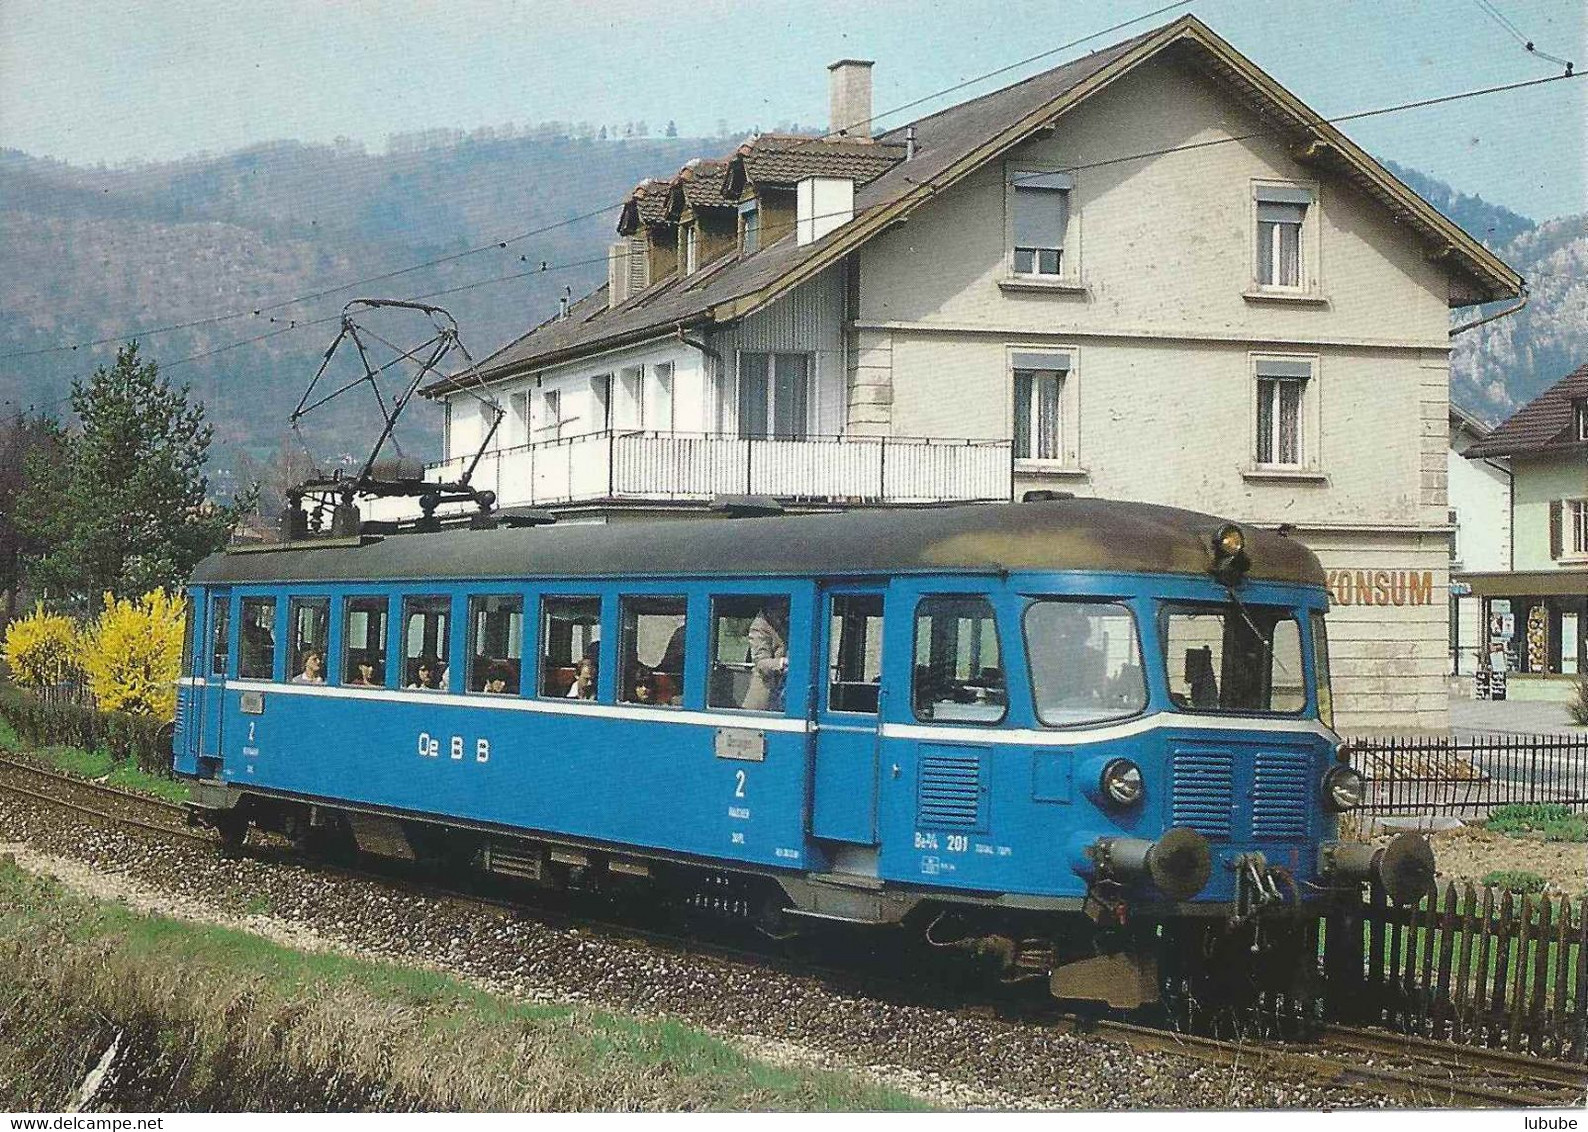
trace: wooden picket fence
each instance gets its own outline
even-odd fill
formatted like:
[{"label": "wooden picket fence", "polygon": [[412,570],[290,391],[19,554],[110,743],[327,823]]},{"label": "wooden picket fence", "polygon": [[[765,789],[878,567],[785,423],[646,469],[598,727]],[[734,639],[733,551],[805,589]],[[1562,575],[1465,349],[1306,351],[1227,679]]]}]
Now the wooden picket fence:
[{"label": "wooden picket fence", "polygon": [[1360,906],[1331,916],[1323,923],[1323,949],[1329,1011],[1337,1021],[1385,1026],[1403,1033],[1565,1059],[1588,1060],[1588,897],[1520,894],[1452,883],[1414,908],[1395,908],[1376,884]]}]

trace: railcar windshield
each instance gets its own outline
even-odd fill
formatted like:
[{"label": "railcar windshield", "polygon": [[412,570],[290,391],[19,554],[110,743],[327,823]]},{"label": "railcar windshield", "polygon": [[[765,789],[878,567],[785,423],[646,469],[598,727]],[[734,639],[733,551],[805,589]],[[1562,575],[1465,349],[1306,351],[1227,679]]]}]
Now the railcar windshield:
[{"label": "railcar windshield", "polygon": [[1199,605],[1171,603],[1165,606],[1165,659],[1171,701],[1181,710],[1270,714],[1297,714],[1306,704],[1300,626],[1293,609],[1233,604]]},{"label": "railcar windshield", "polygon": [[1123,718],[1140,712],[1146,705],[1147,693],[1135,619],[1129,608],[1120,603],[1059,600],[1040,600],[1027,607],[1024,624],[1036,712],[1040,722],[1050,726],[1073,726]]}]

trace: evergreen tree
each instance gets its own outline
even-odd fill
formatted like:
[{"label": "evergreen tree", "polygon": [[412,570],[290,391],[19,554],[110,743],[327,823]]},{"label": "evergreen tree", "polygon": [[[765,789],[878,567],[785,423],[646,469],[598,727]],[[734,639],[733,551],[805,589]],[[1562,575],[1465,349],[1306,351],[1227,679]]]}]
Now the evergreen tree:
[{"label": "evergreen tree", "polygon": [[199,559],[223,546],[250,499],[221,508],[206,501],[208,484],[203,472],[212,435],[202,404],[190,400],[188,387],[175,388],[159,376],[157,363],[140,359],[136,342],[119,350],[113,367],[97,369],[86,384],[74,380],[71,402],[81,428],[63,436],[64,458],[54,469],[30,459],[18,508],[17,525],[44,548],[27,559],[27,579],[44,593],[81,609],[96,608],[105,593],[131,598],[157,588],[181,586]]},{"label": "evergreen tree", "polygon": [[44,549],[37,540],[24,533],[17,520],[24,486],[36,480],[58,483],[60,468],[64,459],[64,438],[59,423],[44,414],[28,415],[18,413],[0,425],[0,621],[5,621],[26,603],[21,594],[24,559]]}]

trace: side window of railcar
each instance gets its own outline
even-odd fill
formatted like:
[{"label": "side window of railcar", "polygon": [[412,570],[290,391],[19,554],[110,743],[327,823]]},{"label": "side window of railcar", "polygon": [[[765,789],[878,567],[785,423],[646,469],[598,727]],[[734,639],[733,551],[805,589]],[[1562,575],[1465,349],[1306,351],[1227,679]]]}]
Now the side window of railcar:
[{"label": "side window of railcar", "polygon": [[619,695],[619,702],[667,706],[680,706],[685,695],[684,678],[686,599],[681,597],[629,597],[621,599],[619,646]]},{"label": "side window of railcar", "polygon": [[1316,691],[1319,718],[1328,726],[1332,728],[1334,724],[1331,679],[1325,618],[1322,613],[1314,612],[1311,615]]},{"label": "side window of railcar", "polygon": [[410,690],[441,691],[446,690],[449,653],[451,599],[444,596],[412,596],[403,599],[403,687]]},{"label": "side window of railcar", "polygon": [[467,684],[470,691],[492,694],[517,694],[520,688],[523,632],[523,600],[517,596],[476,596],[470,598],[470,649]]},{"label": "side window of railcar", "polygon": [[1184,710],[1293,714],[1306,705],[1299,626],[1290,610],[1259,607],[1169,605],[1165,621],[1166,664],[1171,701]]},{"label": "side window of railcar", "polygon": [[998,722],[1006,715],[1007,696],[993,607],[984,597],[942,596],[926,598],[917,606],[912,700],[917,720],[947,722]]},{"label": "side window of railcar", "polygon": [[541,663],[539,694],[543,697],[592,700],[597,696],[600,637],[601,600],[595,597],[547,597],[542,600]]},{"label": "side window of railcar", "polygon": [[357,687],[383,687],[386,682],[388,605],[386,597],[350,597],[345,602],[342,683]]},{"label": "side window of railcar", "polygon": [[790,603],[788,597],[771,595],[713,597],[711,604],[711,660],[708,691],[708,707],[779,712],[785,710],[785,689],[788,666],[788,626]]},{"label": "side window of railcar", "polygon": [[211,675],[224,676],[228,673],[228,664],[230,605],[229,599],[224,597],[211,598],[210,635]]},{"label": "side window of railcar", "polygon": [[275,638],[275,618],[276,602],[274,598],[244,598],[241,602],[238,673],[241,678],[269,680],[274,678]]},{"label": "side window of railcar", "polygon": [[292,598],[289,604],[289,620],[290,642],[288,669],[289,677],[293,683],[322,684],[326,682],[329,617],[329,598]]},{"label": "side window of railcar", "polygon": [[1036,713],[1041,722],[1050,726],[1075,726],[1131,716],[1146,707],[1147,693],[1134,615],[1128,607],[1118,603],[1039,599],[1027,608],[1024,624]]},{"label": "side window of railcar", "polygon": [[876,714],[879,706],[883,626],[883,597],[879,594],[836,594],[831,599],[831,616],[829,630],[829,709],[833,711]]}]

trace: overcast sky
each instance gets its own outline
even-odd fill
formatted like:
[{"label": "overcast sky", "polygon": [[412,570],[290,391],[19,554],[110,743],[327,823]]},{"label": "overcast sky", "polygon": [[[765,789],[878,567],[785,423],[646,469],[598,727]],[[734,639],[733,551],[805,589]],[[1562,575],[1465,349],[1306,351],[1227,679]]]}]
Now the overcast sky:
[{"label": "overcast sky", "polygon": [[[166,159],[282,138],[324,142],[346,135],[378,149],[390,133],[556,119],[607,123],[645,120],[656,134],[672,118],[686,135],[786,122],[825,123],[827,63],[847,55],[874,59],[878,112],[1150,11],[1163,0],[959,0],[603,0],[371,0],[334,4],[326,0],[0,0],[0,145],[78,163]],[[1588,4],[1581,0],[1200,0],[878,123],[881,129],[1018,79],[1191,10],[1320,113],[1334,115],[1562,72],[1563,68],[1532,55],[1482,4],[1493,6],[1539,49],[1588,67]],[[1351,123],[1344,130],[1374,153],[1412,166],[1537,219],[1588,211],[1588,78]]]}]

